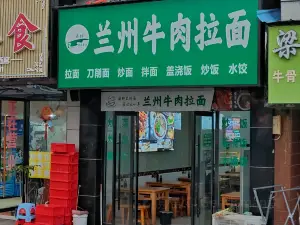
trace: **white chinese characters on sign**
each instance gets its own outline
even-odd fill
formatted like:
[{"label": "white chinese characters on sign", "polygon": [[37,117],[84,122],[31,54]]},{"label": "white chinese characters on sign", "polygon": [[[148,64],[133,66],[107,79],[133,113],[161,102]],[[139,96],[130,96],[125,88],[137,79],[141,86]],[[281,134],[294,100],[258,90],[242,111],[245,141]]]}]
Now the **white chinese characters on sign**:
[{"label": "white chinese characters on sign", "polygon": [[102,46],[93,50],[96,55],[102,53],[110,53],[114,52],[114,48],[113,46],[109,44],[109,40],[108,36],[112,35],[111,34],[111,30],[109,28],[110,23],[107,19],[104,28],[103,28],[102,24],[99,24],[99,32],[96,33],[96,34],[99,39],[99,44]]},{"label": "white chinese characters on sign", "polygon": [[5,56],[5,57],[0,56],[0,65],[6,65],[10,63],[10,57]]},{"label": "white chinese characters on sign", "polygon": [[[217,37],[218,30],[217,26],[219,26],[219,21],[217,21],[215,16],[212,12],[210,15],[210,18],[211,22],[209,23],[206,22],[204,13],[200,13],[200,24],[196,26],[196,28],[199,32],[199,34],[194,38],[200,50],[203,51],[205,46],[207,46],[215,44],[220,44],[222,43],[222,39],[219,37]],[[205,40],[206,35],[205,34],[207,33],[208,40]]]},{"label": "white chinese characters on sign", "polygon": [[248,65],[246,63],[242,63],[236,64],[232,63],[234,64],[229,65],[229,74],[233,75],[236,74],[247,74],[248,72],[247,73]]},{"label": "white chinese characters on sign", "polygon": [[[247,47],[249,41],[251,24],[249,20],[239,18],[246,16],[246,11],[243,9],[235,11],[228,14],[228,18],[232,19],[232,23],[226,25],[226,37],[227,47],[230,48],[237,46]],[[216,18],[215,14],[211,13],[209,15],[209,21],[208,23],[204,13],[200,13],[200,23],[195,27],[198,33],[194,38],[194,40],[199,49],[202,51],[208,46],[218,44],[222,44],[223,42],[222,38],[218,36],[220,22]],[[177,44],[181,43],[181,45],[185,51],[189,52],[191,48],[191,22],[190,18],[186,17],[181,13],[177,13],[177,20],[170,23],[170,50],[174,51]],[[133,47],[133,51],[136,56],[138,53],[138,19],[134,17],[132,21],[121,21],[121,28],[117,33],[120,44],[118,50],[119,54],[123,52],[126,44],[129,49]],[[151,51],[154,56],[157,52],[157,48],[158,40],[165,39],[166,35],[163,29],[168,29],[162,26],[155,14],[152,14],[151,21],[147,21],[143,35],[143,41],[146,43],[151,42]],[[100,47],[93,50],[95,54],[108,53],[114,53],[114,45],[110,44],[109,38],[112,34],[110,27],[110,21],[106,20],[104,25],[99,23],[99,31],[96,35],[99,39]]]},{"label": "white chinese characters on sign", "polygon": [[142,77],[157,77],[158,71],[158,67],[142,67],[141,72]]},{"label": "white chinese characters on sign", "polygon": [[143,39],[145,43],[149,42],[150,40],[152,43],[152,52],[155,56],[156,53],[157,45],[157,40],[166,38],[165,37],[165,33],[163,31],[159,31],[159,30],[161,27],[161,23],[159,22],[157,22],[157,16],[153,14],[152,17],[152,22],[148,21],[147,24],[146,28],[144,32],[144,36]]},{"label": "white chinese characters on sign", "polygon": [[177,76],[191,76],[192,74],[192,66],[190,65],[178,65],[174,66],[167,66],[166,71],[166,76],[170,77]]},{"label": "white chinese characters on sign", "polygon": [[243,46],[245,49],[248,45],[250,32],[251,23],[247,20],[243,20],[239,21],[240,17],[245,16],[246,16],[246,11],[244,10],[240,10],[228,14],[228,17],[233,20],[231,24],[227,24],[226,27],[226,37],[228,49],[234,46]]},{"label": "white chinese characters on sign", "polygon": [[273,73],[273,77],[272,78],[276,83],[280,83],[280,81],[286,77],[286,82],[289,83],[295,83],[296,81],[296,77],[297,75],[295,70],[287,70],[285,74],[279,70],[275,70]]},{"label": "white chinese characters on sign", "polygon": [[134,54],[137,55],[138,49],[138,21],[135,17],[133,20],[133,29],[132,26],[131,21],[128,21],[127,24],[127,31],[126,29],[126,25],[124,21],[121,22],[121,31],[118,32],[118,37],[121,43],[120,42],[120,47],[118,51],[118,53],[121,53],[123,51],[125,43],[126,37],[127,39],[127,46],[130,50],[132,43],[132,37],[133,39],[133,46]]},{"label": "white chinese characters on sign", "polygon": [[122,77],[130,78],[133,77],[133,68],[126,68],[120,67],[122,68],[118,68],[117,74],[119,75],[117,76],[121,78]]},{"label": "white chinese characters on sign", "polygon": [[178,13],[178,21],[174,22],[171,23],[171,27],[170,32],[171,32],[170,37],[170,48],[173,52],[176,44],[180,41],[182,42],[182,47],[188,52],[190,49],[190,28],[191,22],[189,18],[183,18],[183,14],[182,13]]},{"label": "white chinese characters on sign", "polygon": [[93,79],[93,78],[97,79],[102,78],[109,78],[110,74],[110,69],[108,68],[96,68],[94,69],[88,69],[87,72],[88,72],[87,74],[87,78],[89,79]]},{"label": "white chinese characters on sign", "polygon": [[209,65],[207,64],[203,64],[201,67],[201,75],[208,75],[210,73],[212,75],[219,75],[219,64],[213,64]]},{"label": "white chinese characters on sign", "polygon": [[33,67],[30,67],[26,68],[26,72],[34,72],[43,73],[44,61],[44,55],[42,52],[39,57],[39,61],[38,62],[34,62],[34,63]]},{"label": "white chinese characters on sign", "polygon": [[274,49],[273,51],[274,53],[278,53],[280,58],[285,57],[283,58],[290,59],[290,55],[296,55],[296,48],[298,48],[300,47],[300,43],[295,43],[295,41],[299,40],[297,39],[297,35],[296,31],[292,30],[285,32],[281,30],[280,29],[279,34],[277,37],[277,43],[279,47]]},{"label": "white chinese characters on sign", "polygon": [[72,69],[68,69],[66,70],[65,71],[65,79],[79,79],[79,71],[78,69],[74,69],[70,70]]}]

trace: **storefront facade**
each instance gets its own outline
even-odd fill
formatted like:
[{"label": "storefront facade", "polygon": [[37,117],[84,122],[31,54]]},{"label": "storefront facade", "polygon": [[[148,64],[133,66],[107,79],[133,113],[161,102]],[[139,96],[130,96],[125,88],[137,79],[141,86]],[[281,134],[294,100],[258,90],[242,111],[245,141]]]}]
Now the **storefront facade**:
[{"label": "storefront facade", "polygon": [[[181,1],[146,2],[114,4],[89,7],[59,8],[59,64],[58,85],[60,89],[76,89],[80,98],[80,133],[79,142],[80,164],[80,183],[79,206],[89,211],[89,224],[122,224],[124,220],[131,224],[137,224],[139,215],[135,210],[141,202],[149,211],[151,224],[156,224],[159,211],[172,210],[177,197],[183,217],[174,218],[175,223],[190,224],[210,224],[212,213],[228,206],[224,200],[227,195],[235,196],[240,205],[236,210],[243,213],[249,211],[256,213],[257,209],[253,202],[252,187],[263,186],[265,181],[250,175],[258,172],[267,174],[268,182],[273,183],[272,160],[268,161],[272,155],[271,151],[259,151],[263,149],[268,150],[273,148],[272,131],[272,109],[264,108],[264,89],[260,88],[259,63],[259,26],[256,15],[259,5],[259,1],[250,1],[244,2],[232,0],[232,4],[216,1],[221,11],[207,3],[193,1],[186,5]],[[165,8],[170,9],[166,16]]]},{"label": "storefront facade", "polygon": [[[299,164],[299,158],[298,154],[299,148],[298,144],[299,142],[299,117],[300,113],[299,108],[300,99],[298,94],[299,90],[298,74],[300,69],[298,62],[299,57],[297,53],[299,42],[297,38],[300,31],[298,23],[278,22],[279,23],[268,24],[268,100],[269,106],[275,108],[280,122],[280,129],[274,133],[275,147],[275,184],[282,185],[286,189],[291,189],[296,188],[295,190],[287,191],[288,197],[288,208],[281,194],[277,195],[275,199],[275,212],[274,217],[276,224],[281,224],[285,222],[289,214],[288,210],[292,208],[296,205],[298,188],[300,183],[298,166]],[[287,16],[287,11],[281,15]],[[291,12],[290,16],[294,15]],[[293,219],[295,220],[296,215]]]},{"label": "storefront facade", "polygon": [[0,153],[0,218],[14,218],[15,210],[18,205],[23,202],[31,202],[36,203],[48,198],[46,191],[44,197],[38,197],[38,190],[48,183],[49,175],[50,145],[54,142],[67,142],[67,98],[65,92],[56,90],[56,81],[51,74],[54,67],[49,68],[49,60],[53,55],[48,52],[48,45],[51,40],[50,16],[51,8],[50,1],[21,1],[13,1],[0,1],[0,105],[1,123],[0,134],[1,140]]}]

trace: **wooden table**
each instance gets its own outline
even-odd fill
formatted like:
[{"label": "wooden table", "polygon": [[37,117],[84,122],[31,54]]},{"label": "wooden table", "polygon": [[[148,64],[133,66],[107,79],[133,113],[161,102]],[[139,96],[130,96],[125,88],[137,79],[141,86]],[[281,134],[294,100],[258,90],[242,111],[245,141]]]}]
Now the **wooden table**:
[{"label": "wooden table", "polygon": [[185,194],[187,198],[187,216],[190,216],[191,208],[190,210],[191,202],[191,183],[189,182],[146,182],[146,186],[153,187],[165,187],[170,188],[170,193],[176,193],[180,192],[173,189],[184,189],[184,191],[180,193],[182,194]]},{"label": "wooden table", "polygon": [[[140,187],[139,186],[138,191],[139,196],[143,196],[144,197],[143,200],[150,200],[151,202],[151,209],[152,225],[156,225],[156,217],[157,201],[160,200],[164,200],[165,206],[165,211],[169,211],[169,194],[170,188],[158,187]],[[125,188],[121,188],[121,192],[129,192],[129,189]]]},{"label": "wooden table", "polygon": [[178,181],[183,182],[192,182],[191,178],[185,177],[178,177]]},{"label": "wooden table", "polygon": [[222,209],[223,211],[226,207],[227,206],[233,205],[230,203],[228,203],[228,200],[233,200],[240,201],[240,192],[232,192],[230,193],[226,193],[221,195],[222,203]]}]

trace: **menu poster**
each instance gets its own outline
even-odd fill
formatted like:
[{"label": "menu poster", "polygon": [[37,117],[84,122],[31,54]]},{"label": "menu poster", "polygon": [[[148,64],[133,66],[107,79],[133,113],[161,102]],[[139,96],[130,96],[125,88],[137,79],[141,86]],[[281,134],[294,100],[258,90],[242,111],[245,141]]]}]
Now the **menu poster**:
[{"label": "menu poster", "polygon": [[50,170],[51,154],[52,153],[48,152],[30,151],[29,152],[29,164],[30,166],[34,166],[34,170],[32,171],[30,171],[30,173],[29,177],[32,178],[49,179],[50,177]]},{"label": "menu poster", "polygon": [[232,142],[234,139],[239,138],[240,138],[240,122],[241,122],[240,118],[227,118],[227,126],[225,130],[225,137],[228,142]]},{"label": "menu poster", "polygon": [[173,150],[175,120],[175,116],[177,116],[176,113],[166,112],[139,112],[139,152],[150,152],[162,150]]}]

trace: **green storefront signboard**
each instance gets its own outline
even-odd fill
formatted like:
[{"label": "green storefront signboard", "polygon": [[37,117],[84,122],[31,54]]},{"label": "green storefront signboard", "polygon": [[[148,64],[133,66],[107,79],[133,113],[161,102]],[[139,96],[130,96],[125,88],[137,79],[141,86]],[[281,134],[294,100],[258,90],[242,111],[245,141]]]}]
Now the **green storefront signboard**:
[{"label": "green storefront signboard", "polygon": [[272,25],[268,27],[268,103],[273,104],[279,104],[300,103],[300,57],[299,53],[300,49],[300,25]]},{"label": "green storefront signboard", "polygon": [[222,0],[182,0],[165,0],[161,1],[122,4],[66,9],[59,9],[59,88],[87,88],[92,87],[103,88],[126,87],[189,86],[246,85],[258,85],[257,65],[258,61],[258,22],[256,16],[256,12],[258,8],[258,0],[245,1],[237,0],[226,1]]}]

